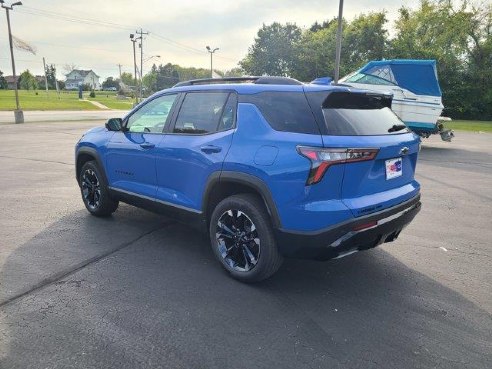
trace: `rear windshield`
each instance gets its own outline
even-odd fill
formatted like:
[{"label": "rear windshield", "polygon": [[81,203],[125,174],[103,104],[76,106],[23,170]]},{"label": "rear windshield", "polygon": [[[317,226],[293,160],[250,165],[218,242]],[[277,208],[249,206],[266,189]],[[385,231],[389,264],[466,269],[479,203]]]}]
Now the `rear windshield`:
[{"label": "rear windshield", "polygon": [[349,135],[353,136],[368,135],[375,135],[398,134],[409,132],[402,121],[396,116],[390,108],[391,104],[391,99],[382,95],[364,94],[344,92],[313,92],[306,94],[317,120],[322,128],[324,134],[342,136]]},{"label": "rear windshield", "polygon": [[251,95],[240,95],[240,103],[251,103],[257,106],[265,119],[274,130],[310,134],[321,134],[305,95],[303,92],[273,92],[269,91]]}]

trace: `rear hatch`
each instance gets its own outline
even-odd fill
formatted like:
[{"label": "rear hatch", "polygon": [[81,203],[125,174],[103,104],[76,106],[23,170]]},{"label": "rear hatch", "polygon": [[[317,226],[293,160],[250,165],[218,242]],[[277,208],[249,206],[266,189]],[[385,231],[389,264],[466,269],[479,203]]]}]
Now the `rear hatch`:
[{"label": "rear hatch", "polygon": [[[342,200],[356,217],[391,207],[414,197],[419,191],[419,186],[414,177],[420,142],[420,138],[408,130],[404,124],[391,110],[391,96],[364,91],[350,91],[345,89],[316,92],[306,91],[306,95],[320,126],[324,147],[328,149],[346,149],[348,153],[346,162],[341,164],[344,169],[341,192]],[[348,160],[351,154],[356,160]],[[365,154],[365,158],[356,156]]]}]

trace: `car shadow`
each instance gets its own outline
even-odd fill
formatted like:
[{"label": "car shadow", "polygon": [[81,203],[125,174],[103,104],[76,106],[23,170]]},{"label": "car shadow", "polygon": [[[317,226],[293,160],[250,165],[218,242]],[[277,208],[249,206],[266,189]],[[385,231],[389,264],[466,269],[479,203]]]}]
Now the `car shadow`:
[{"label": "car shadow", "polygon": [[428,368],[485,368],[491,357],[491,316],[458,293],[404,264],[382,248],[327,262],[288,260],[274,277],[261,283],[249,285],[232,280],[215,260],[206,237],[186,227],[139,209],[124,206],[110,219],[97,219],[79,211],[63,218],[48,227],[10,255],[1,270],[1,295],[4,302],[20,294],[25,294],[0,308],[0,367],[87,367],[278,368]]}]

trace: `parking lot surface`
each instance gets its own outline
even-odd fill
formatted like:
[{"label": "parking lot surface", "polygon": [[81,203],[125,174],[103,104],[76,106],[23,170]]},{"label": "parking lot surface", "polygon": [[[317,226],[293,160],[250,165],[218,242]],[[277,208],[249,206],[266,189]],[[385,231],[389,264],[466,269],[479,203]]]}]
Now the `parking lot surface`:
[{"label": "parking lot surface", "polygon": [[83,132],[98,123],[92,122],[52,123],[0,125],[0,368],[351,368],[491,368],[492,355],[492,135],[458,132],[454,143],[442,143],[437,136],[424,141],[416,175],[422,186],[422,211],[396,242],[338,260],[323,262],[288,260],[274,277],[260,284],[244,285],[229,278],[214,259],[206,237],[172,220],[122,204],[112,218],[100,219],[90,216],[84,208],[74,176],[73,146]]}]

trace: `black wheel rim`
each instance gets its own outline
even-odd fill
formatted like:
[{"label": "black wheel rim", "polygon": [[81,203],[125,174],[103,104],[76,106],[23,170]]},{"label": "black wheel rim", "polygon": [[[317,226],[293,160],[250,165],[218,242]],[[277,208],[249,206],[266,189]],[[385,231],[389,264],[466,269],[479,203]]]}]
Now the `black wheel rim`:
[{"label": "black wheel rim", "polygon": [[89,208],[94,210],[98,208],[100,204],[101,194],[100,183],[94,170],[88,169],[83,172],[81,183],[82,187],[82,194],[85,202]]},{"label": "black wheel rim", "polygon": [[228,210],[221,215],[217,223],[216,230],[216,245],[220,255],[226,264],[235,271],[244,272],[249,272],[257,265],[260,254],[260,241],[256,227],[250,217],[243,212],[238,210]]}]

